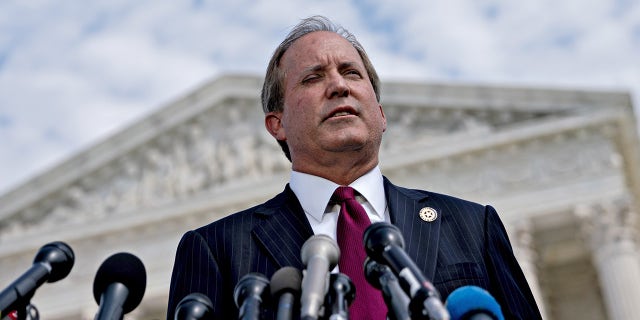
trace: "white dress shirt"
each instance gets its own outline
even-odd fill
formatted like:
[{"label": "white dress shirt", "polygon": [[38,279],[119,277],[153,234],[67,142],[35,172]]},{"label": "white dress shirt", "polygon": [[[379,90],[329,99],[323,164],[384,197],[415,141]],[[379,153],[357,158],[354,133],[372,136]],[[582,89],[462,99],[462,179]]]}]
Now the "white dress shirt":
[{"label": "white dress shirt", "polygon": [[[337,222],[340,209],[340,204],[329,205],[330,199],[335,190],[339,185],[326,179],[308,174],[292,171],[290,179],[290,187],[297,197],[315,234],[326,234],[335,240],[336,236]],[[383,184],[383,178],[380,170],[377,165],[376,167],[349,185],[351,187],[357,191],[356,199],[362,204],[371,222],[390,221]]]}]

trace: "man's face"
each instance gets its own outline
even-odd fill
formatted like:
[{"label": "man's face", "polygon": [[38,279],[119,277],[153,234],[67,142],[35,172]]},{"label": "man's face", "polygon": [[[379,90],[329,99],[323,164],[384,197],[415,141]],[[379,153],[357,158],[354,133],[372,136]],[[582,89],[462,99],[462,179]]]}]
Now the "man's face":
[{"label": "man's face", "polygon": [[356,50],[347,40],[332,32],[313,32],[297,40],[285,53],[281,59],[280,65],[284,74],[284,111],[267,114],[266,124],[270,132],[279,140],[286,140],[290,150],[294,169],[304,166],[326,164],[340,154],[350,153],[370,157],[377,163],[377,157],[382,135],[386,127],[386,120],[381,106],[376,99],[375,93],[361,58]]}]

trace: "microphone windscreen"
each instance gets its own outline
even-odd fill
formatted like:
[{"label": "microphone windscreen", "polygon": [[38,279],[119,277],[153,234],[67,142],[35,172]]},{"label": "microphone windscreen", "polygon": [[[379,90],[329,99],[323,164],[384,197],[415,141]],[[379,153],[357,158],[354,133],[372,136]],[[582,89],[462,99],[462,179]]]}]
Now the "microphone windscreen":
[{"label": "microphone windscreen", "polygon": [[379,262],[383,262],[384,260],[383,255],[389,246],[395,246],[401,248],[405,247],[404,239],[400,230],[397,226],[384,222],[374,222],[364,231],[363,239],[367,255]]},{"label": "microphone windscreen", "polygon": [[504,320],[500,305],[498,303],[486,290],[476,286],[464,286],[454,290],[448,297],[446,301],[446,307],[451,317],[451,320],[456,320],[467,319],[471,316],[478,313],[490,315],[494,320]]},{"label": "microphone windscreen", "polygon": [[285,292],[290,292],[295,294],[300,292],[301,288],[302,274],[300,270],[294,267],[288,266],[280,269],[275,272],[272,276],[270,284],[271,295],[275,297]]},{"label": "microphone windscreen", "polygon": [[74,264],[75,257],[72,248],[65,243],[60,241],[55,241],[45,245],[39,250],[34,259],[34,263],[46,263],[51,267],[50,274],[47,282],[54,282],[65,278],[70,272]]},{"label": "microphone windscreen", "polygon": [[99,305],[100,301],[102,295],[111,284],[116,283],[122,283],[129,291],[127,298],[123,305],[123,310],[125,314],[136,308],[143,298],[146,286],[146,270],[141,260],[133,254],[122,252],[113,255],[106,259],[99,268],[94,279],[93,290],[94,298]]}]

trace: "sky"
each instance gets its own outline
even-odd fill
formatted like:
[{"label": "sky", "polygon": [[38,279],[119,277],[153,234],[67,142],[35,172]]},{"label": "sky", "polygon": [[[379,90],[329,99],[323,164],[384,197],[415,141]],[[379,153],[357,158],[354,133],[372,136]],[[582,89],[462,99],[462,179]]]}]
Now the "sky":
[{"label": "sky", "polygon": [[263,76],[270,55],[292,26],[303,18],[317,14],[324,15],[354,33],[367,51],[383,81],[410,81],[622,91],[630,93],[636,104],[640,104],[640,0],[402,0],[304,1],[286,0],[254,1],[98,0],[91,1],[49,0],[2,0],[0,4],[0,195],[12,189],[139,120],[203,84],[224,74],[239,73]]}]

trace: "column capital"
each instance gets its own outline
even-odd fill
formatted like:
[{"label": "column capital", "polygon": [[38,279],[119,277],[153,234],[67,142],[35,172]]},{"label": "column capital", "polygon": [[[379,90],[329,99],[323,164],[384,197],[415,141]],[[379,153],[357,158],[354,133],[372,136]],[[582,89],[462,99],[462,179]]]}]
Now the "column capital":
[{"label": "column capital", "polygon": [[580,205],[576,206],[574,212],[580,221],[580,223],[583,234],[587,239],[593,251],[600,252],[605,248],[609,248],[613,246],[620,248],[626,247],[636,249],[638,242],[638,237],[636,227],[638,216],[633,201],[627,196],[619,198],[605,200],[592,204]]}]

